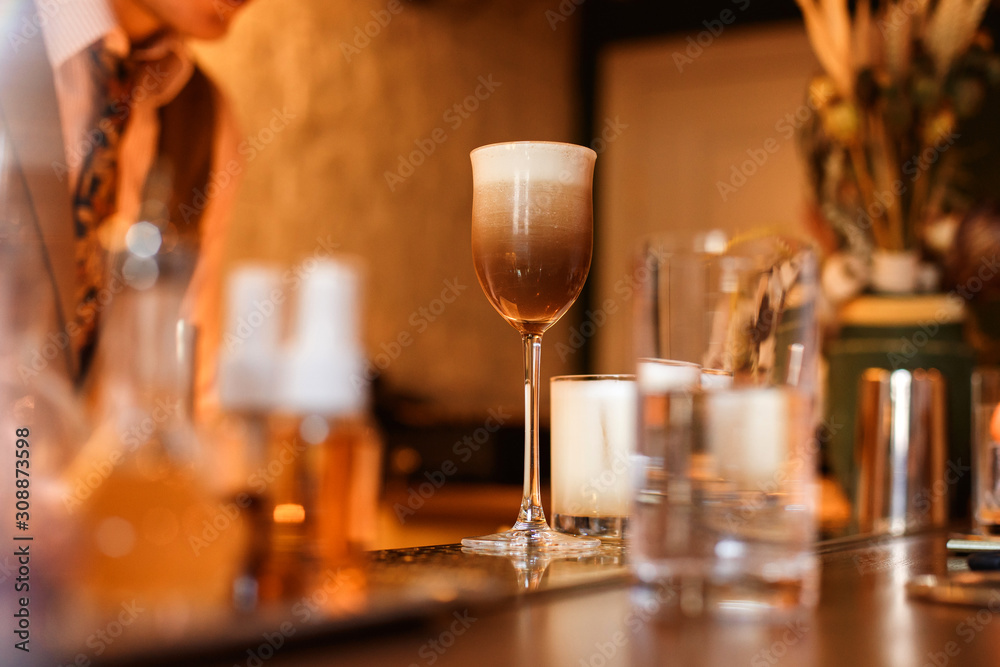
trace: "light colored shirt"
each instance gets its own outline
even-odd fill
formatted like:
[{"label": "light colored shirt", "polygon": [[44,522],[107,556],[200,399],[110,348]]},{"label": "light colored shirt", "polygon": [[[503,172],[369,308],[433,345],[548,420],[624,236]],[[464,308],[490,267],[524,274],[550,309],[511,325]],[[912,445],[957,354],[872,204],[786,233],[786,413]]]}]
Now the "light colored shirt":
[{"label": "light colored shirt", "polygon": [[142,190],[155,153],[159,130],[158,109],[172,100],[187,82],[193,71],[193,61],[184,44],[175,35],[167,35],[140,51],[133,50],[125,33],[118,25],[107,0],[66,0],[61,10],[52,14],[44,26],[43,35],[53,74],[62,127],[66,159],[65,165],[52,165],[60,179],[66,181],[69,191],[73,193],[83,163],[94,144],[96,116],[99,104],[99,84],[93,78],[93,71],[86,49],[102,38],[109,50],[123,57],[129,55],[141,62],[128,103],[128,121],[120,146],[116,217],[102,225],[101,241],[111,250],[140,211]]},{"label": "light colored shirt", "polygon": [[[129,119],[120,143],[116,213],[101,225],[99,236],[102,244],[112,252],[121,249],[127,229],[139,219],[145,181],[155,157],[160,129],[158,109],[172,100],[189,81],[195,65],[189,50],[178,36],[170,33],[134,52],[127,36],[118,24],[108,0],[62,0],[59,11],[49,14],[41,32],[52,68],[67,162],[52,167],[72,195],[95,131],[99,89],[86,49],[101,38],[114,53],[143,61],[129,99]],[[196,393],[201,406],[214,404],[214,379],[215,349],[219,335],[220,282],[227,224],[237,187],[231,183],[211,197],[201,216],[201,252],[189,292],[185,316],[199,326],[199,364],[196,370]],[[218,95],[216,101],[217,117],[210,180],[237,157],[239,138],[229,109]]]},{"label": "light colored shirt", "polygon": [[94,115],[96,104],[96,88],[83,50],[112,31],[116,25],[114,17],[105,0],[68,0],[60,10],[51,14],[43,25],[42,33],[49,61],[52,67],[66,153],[66,164],[52,166],[62,181],[68,180],[70,189],[74,186],[79,175],[83,140]]}]

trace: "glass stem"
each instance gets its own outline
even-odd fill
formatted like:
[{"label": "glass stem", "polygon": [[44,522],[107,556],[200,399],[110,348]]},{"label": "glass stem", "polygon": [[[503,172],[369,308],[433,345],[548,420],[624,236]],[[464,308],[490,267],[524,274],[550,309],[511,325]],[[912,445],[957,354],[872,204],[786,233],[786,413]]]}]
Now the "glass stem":
[{"label": "glass stem", "polygon": [[538,396],[541,344],[542,336],[539,334],[523,333],[525,378],[524,383],[525,423],[525,446],[524,489],[521,507],[515,529],[548,529],[541,502],[539,474],[538,411],[539,400]]}]

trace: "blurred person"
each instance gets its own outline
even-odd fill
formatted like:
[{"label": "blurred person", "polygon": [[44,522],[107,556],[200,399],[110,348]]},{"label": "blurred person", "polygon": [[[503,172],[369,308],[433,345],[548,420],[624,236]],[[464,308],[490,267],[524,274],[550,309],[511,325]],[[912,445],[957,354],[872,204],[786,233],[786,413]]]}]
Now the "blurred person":
[{"label": "blurred person", "polygon": [[120,291],[122,278],[108,259],[123,247],[126,231],[140,219],[155,219],[165,243],[183,243],[197,250],[198,258],[190,284],[185,316],[200,328],[196,390],[199,400],[210,394],[220,299],[219,274],[228,215],[235,192],[232,166],[239,137],[222,97],[193,60],[185,39],[215,39],[223,36],[247,0],[2,0],[0,13],[4,44],[0,48],[0,240],[33,257],[19,264],[33,267],[32,303],[19,309],[45,321],[47,353],[39,365],[65,375],[79,387],[86,383],[109,294]]}]

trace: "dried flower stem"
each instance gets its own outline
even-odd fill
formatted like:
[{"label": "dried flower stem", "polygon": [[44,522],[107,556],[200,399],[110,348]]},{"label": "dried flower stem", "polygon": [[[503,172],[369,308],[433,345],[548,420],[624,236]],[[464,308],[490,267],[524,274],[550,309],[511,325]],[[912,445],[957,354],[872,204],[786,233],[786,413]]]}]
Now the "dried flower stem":
[{"label": "dried flower stem", "polygon": [[927,224],[927,217],[931,212],[931,208],[929,204],[929,184],[931,180],[929,174],[923,172],[915,179],[914,190],[909,211],[909,226],[914,232],[917,238],[922,238],[925,225]]},{"label": "dried flower stem", "polygon": [[872,215],[870,203],[874,201],[874,184],[867,165],[867,160],[860,144],[856,142],[850,142],[849,151],[851,160],[861,193],[861,197],[866,207],[865,213],[871,220],[871,231],[877,245],[883,246],[885,238],[883,227],[884,221],[882,215]]},{"label": "dried flower stem", "polygon": [[882,113],[873,114],[869,115],[869,125],[872,129],[876,157],[881,157],[880,181],[881,191],[891,193],[887,203],[883,203],[887,225],[887,237],[888,245],[882,247],[892,250],[903,250],[905,246],[903,219],[901,211],[902,203],[896,193],[899,174],[896,166],[899,164],[892,142],[888,139],[882,119]]},{"label": "dried flower stem", "polygon": [[[929,222],[935,218],[942,208],[942,203],[948,190],[947,184],[951,182],[953,174],[957,171],[957,155],[953,153],[948,153],[942,156],[937,176],[926,196],[926,201],[922,211],[913,206],[911,212],[914,222],[914,228],[917,234],[922,237]],[[931,183],[930,179],[917,179],[925,182],[924,189],[928,189],[927,183]]]}]

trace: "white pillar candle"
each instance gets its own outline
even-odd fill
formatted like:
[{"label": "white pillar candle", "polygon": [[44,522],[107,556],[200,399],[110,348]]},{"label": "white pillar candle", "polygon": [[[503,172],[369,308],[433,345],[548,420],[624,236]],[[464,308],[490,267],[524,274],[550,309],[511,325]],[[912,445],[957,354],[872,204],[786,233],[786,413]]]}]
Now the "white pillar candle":
[{"label": "white pillar candle", "polygon": [[783,470],[789,459],[789,437],[793,431],[790,427],[792,417],[788,392],[778,388],[755,388],[740,390],[711,392],[705,395],[706,407],[704,415],[707,453],[711,456],[711,475],[733,482],[741,490],[762,490],[778,483],[788,471]]},{"label": "white pillar candle", "polygon": [[644,394],[659,394],[673,391],[690,390],[700,385],[701,367],[693,363],[660,359],[644,358],[637,361],[637,375],[640,388]]},{"label": "white pillar candle", "polygon": [[552,379],[551,388],[551,472],[553,513],[576,517],[627,516],[630,494],[630,453],[634,451],[636,431],[636,390],[634,376],[564,376]]}]

